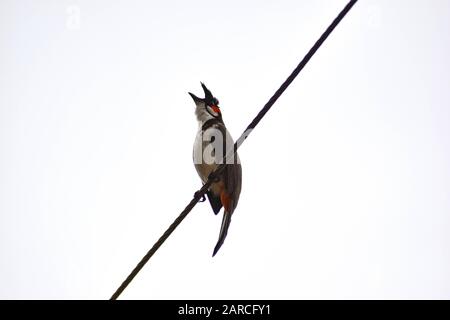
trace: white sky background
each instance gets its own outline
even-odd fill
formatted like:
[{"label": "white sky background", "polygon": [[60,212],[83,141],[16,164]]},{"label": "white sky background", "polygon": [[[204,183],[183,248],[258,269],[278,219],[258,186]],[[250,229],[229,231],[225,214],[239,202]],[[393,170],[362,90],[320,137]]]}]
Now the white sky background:
[{"label": "white sky background", "polygon": [[[0,1],[0,299],[54,299],[107,299],[188,202],[201,184],[192,163],[192,146],[197,128],[190,91],[202,95],[200,80],[219,98],[226,123],[233,136],[237,137],[347,2],[334,0],[306,1]],[[450,1],[359,1],[238,152],[243,164],[243,190],[226,242],[215,258],[211,258],[222,218],[214,215],[208,203],[198,204],[122,295],[126,299],[312,298],[450,298],[450,196],[450,45]],[[74,17],[79,8],[79,26]]]}]

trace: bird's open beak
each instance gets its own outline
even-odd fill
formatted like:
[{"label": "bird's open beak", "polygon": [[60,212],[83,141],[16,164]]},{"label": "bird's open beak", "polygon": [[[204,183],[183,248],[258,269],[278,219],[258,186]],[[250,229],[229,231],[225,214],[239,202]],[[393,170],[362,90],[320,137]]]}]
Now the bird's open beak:
[{"label": "bird's open beak", "polygon": [[194,102],[198,102],[202,100],[193,94],[194,93],[188,92],[190,96],[191,96],[194,101]]}]

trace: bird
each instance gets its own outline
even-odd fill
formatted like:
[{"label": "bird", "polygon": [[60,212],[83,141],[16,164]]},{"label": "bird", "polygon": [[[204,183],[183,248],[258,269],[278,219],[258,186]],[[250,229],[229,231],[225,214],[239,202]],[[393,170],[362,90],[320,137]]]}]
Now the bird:
[{"label": "bird", "polygon": [[[205,97],[200,98],[190,92],[188,92],[196,104],[195,113],[199,125],[195,139],[193,149],[193,159],[195,168],[204,185],[207,181],[211,174],[219,165],[223,163],[224,156],[234,149],[234,141],[224,123],[218,99],[214,97],[209,89],[201,82]],[[230,226],[232,216],[237,206],[240,196],[242,180],[242,170],[239,155],[235,152],[232,157],[228,156],[226,162],[224,170],[218,175],[214,179],[206,194],[214,214],[218,214],[223,206],[224,210],[221,227],[218,240],[214,248],[213,257],[215,256],[223,244]],[[204,194],[201,201],[205,201]]]}]

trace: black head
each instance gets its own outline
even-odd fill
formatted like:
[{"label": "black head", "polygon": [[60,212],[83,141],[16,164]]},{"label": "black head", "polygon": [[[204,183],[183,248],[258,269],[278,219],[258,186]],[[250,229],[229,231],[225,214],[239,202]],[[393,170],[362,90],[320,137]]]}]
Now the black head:
[{"label": "black head", "polygon": [[193,99],[196,104],[203,102],[207,111],[212,115],[215,117],[220,117],[221,115],[218,99],[213,96],[210,90],[206,87],[204,83],[200,82],[203,89],[205,96],[203,99],[196,96],[193,93],[189,92],[190,95]]}]

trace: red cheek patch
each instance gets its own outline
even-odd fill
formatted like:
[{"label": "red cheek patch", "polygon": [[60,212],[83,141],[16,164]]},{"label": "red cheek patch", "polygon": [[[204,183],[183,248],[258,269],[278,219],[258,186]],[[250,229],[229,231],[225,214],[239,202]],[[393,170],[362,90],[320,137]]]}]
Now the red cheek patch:
[{"label": "red cheek patch", "polygon": [[220,108],[217,106],[213,105],[212,107],[211,105],[212,110],[216,113],[220,114]]}]

